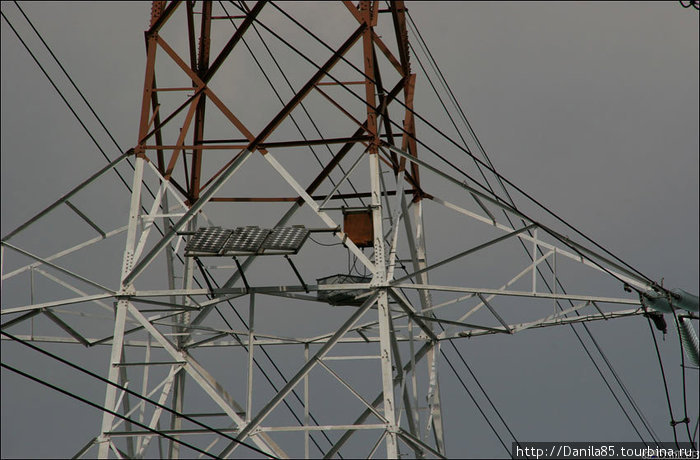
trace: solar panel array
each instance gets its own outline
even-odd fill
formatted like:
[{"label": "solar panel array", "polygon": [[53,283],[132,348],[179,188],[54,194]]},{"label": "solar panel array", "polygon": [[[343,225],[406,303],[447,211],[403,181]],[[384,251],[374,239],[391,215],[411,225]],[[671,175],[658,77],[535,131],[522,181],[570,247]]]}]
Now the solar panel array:
[{"label": "solar panel array", "polygon": [[279,227],[272,229],[265,229],[253,226],[224,229],[220,227],[208,227],[198,229],[185,247],[185,256],[223,256],[246,255],[286,254],[293,254],[299,251],[311,231],[301,226],[289,227]]}]

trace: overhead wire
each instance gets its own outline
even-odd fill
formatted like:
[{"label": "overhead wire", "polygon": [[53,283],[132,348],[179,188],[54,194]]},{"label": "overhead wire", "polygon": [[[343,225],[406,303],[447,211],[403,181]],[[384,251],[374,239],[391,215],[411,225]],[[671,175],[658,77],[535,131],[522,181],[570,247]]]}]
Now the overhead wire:
[{"label": "overhead wire", "polygon": [[[391,120],[388,121],[395,126],[419,144],[456,170],[465,177],[473,182],[476,186],[485,190],[489,191],[487,187],[477,181],[468,174],[442,155],[407,131],[399,124]],[[263,28],[319,70],[322,68],[293,45],[257,19],[255,19]],[[539,222],[538,226],[544,230],[564,244],[570,247],[582,257],[584,257],[579,250],[569,238],[556,232],[552,229]],[[403,106],[425,122],[444,137],[463,151],[472,157],[474,155],[462,147],[429,122],[416,113],[399,100],[395,101]],[[279,7],[271,2],[272,5],[318,41],[331,50],[334,50],[314,34]],[[326,71],[326,75],[336,82],[340,84],[342,88],[369,107],[369,103],[335,78],[333,75]],[[502,207],[507,208],[512,212],[524,216],[519,210],[505,202],[500,196],[491,194],[493,199],[500,202]],[[503,177],[505,181],[529,198],[549,213],[555,215],[549,210],[526,193]],[[607,268],[598,264],[599,268],[618,280],[622,283],[626,284],[624,280]],[[375,81],[342,56],[339,57],[371,81]],[[632,267],[628,267],[633,271],[628,273],[638,272],[644,281],[653,285],[657,288],[655,283]],[[611,253],[611,256],[619,260],[624,265],[629,265]],[[586,248],[586,250],[600,258],[603,257]],[[482,161],[474,157],[475,161],[485,164]],[[618,265],[617,269],[622,269]],[[559,216],[555,216],[560,220]],[[580,231],[573,229],[579,233]],[[245,12],[242,8],[241,11]],[[604,248],[605,251],[609,252]]]},{"label": "overhead wire", "polygon": [[[93,143],[108,162],[108,163],[112,161],[107,155],[97,141],[75,110],[65,97],[62,91],[58,87],[52,78],[48,74],[43,65],[39,61],[15,28],[12,23],[2,11],[0,14],[10,27],[13,32],[45,76],[51,84],[70,111],[74,116]],[[129,186],[125,179],[122,176],[115,168],[115,171],[124,185]],[[37,34],[39,33],[34,29]]]},{"label": "overhead wire", "polygon": [[[456,346],[452,340],[448,340],[453,349],[474,380],[491,407],[497,415],[501,422],[503,424],[513,440],[518,446],[522,448],[521,444],[518,440],[505,420],[501,413],[492,400],[470,366],[466,361],[460,350]],[[438,324],[444,332],[445,331],[444,326],[438,322]],[[444,357],[444,350],[440,350]]]},{"label": "overhead wire", "polygon": [[[448,141],[482,165],[488,170],[501,179],[535,204],[562,223],[611,256],[649,283],[656,285],[651,279],[599,244],[583,233],[519,187],[478,158],[474,154],[463,147],[430,122],[404,103],[397,99],[396,102],[407,110]],[[400,125],[390,120],[391,123],[451,167],[480,187],[486,189],[485,187],[453,163],[407,131]],[[273,2],[269,3],[320,43],[333,52],[336,51],[306,27]],[[310,63],[320,70],[319,66],[286,40],[256,19],[260,25]],[[355,65],[343,56],[339,58],[349,65],[371,82],[376,83],[372,77],[367,75]],[[365,100],[343,85],[340,86],[366,105],[369,105]],[[327,72],[327,75],[338,83],[337,79]],[[503,202],[504,200],[494,194],[495,199]],[[541,225],[544,230],[548,228]]]},{"label": "overhead wire", "polygon": [[[279,92],[273,83],[257,57],[248,44],[246,39],[242,36],[241,40],[251,56],[270,87],[280,103],[284,106],[284,102]],[[290,119],[299,133],[302,137],[304,141],[308,140],[306,136],[293,115],[289,114]],[[261,37],[262,42],[265,47],[285,79],[291,88],[291,86],[276,60]],[[311,144],[308,147],[319,165],[323,168],[323,163]],[[221,1],[218,2],[224,11],[235,30],[238,30],[232,18]],[[334,187],[336,185],[330,174],[328,177]],[[343,197],[343,201],[347,206],[347,201]],[[260,37],[254,24],[253,27]]]},{"label": "overhead wire", "polygon": [[[393,122],[399,129],[401,129],[415,140],[425,147],[444,161],[449,164],[455,169],[459,171],[464,175],[481,187],[484,187],[476,181],[463,171],[425,144],[413,136],[409,133],[402,129],[402,127],[397,124]],[[262,24],[260,25],[277,38],[304,58],[313,65],[318,68],[320,67],[302,53],[287,41],[269,28]],[[303,29],[312,36],[327,47],[332,50],[327,44],[317,37],[311,32],[292,17],[285,12],[279,7],[273,3],[272,3],[275,7]],[[368,76],[351,63],[341,57],[346,62],[355,68],[359,72],[367,78],[373,80]],[[447,137],[441,131],[425,120],[434,129],[444,136]],[[345,89],[356,97],[359,98],[356,94],[341,84]],[[606,271],[613,276],[620,279],[604,267],[601,267]],[[500,177],[507,181],[507,180],[494,171],[491,171],[495,174]],[[621,260],[613,254],[611,253],[612,256],[619,260],[624,264],[627,265]],[[331,74],[327,74],[330,78],[337,81]],[[540,204],[541,207],[551,213],[550,211]],[[640,273],[640,275],[648,280],[644,275]],[[406,105],[398,101],[398,103],[405,106]],[[413,113],[420,117],[414,110]],[[638,271],[631,267],[629,268],[635,271]],[[466,152],[472,156],[474,155],[469,152]],[[411,109],[406,106],[407,110],[411,110]],[[450,141],[454,143],[454,141],[448,138]],[[475,160],[480,162],[481,161],[475,158]],[[465,149],[460,147],[462,151]],[[635,431],[639,432],[638,431],[635,427]],[[496,195],[495,198],[499,198]],[[628,419],[630,417],[627,415]],[[563,243],[567,244],[566,242]],[[483,164],[483,162],[480,163]]]},{"label": "overhead wire", "polygon": [[[6,16],[3,12],[2,15],[17,37],[24,46],[26,50],[32,57],[61,98],[71,111],[90,138],[108,162],[110,160],[98,142],[69,102],[41,64]],[[44,45],[86,103],[95,117],[99,120],[100,124],[105,130],[118,148],[120,148],[118,144],[107,127],[104,124],[58,59],[41,35],[31,22],[23,10],[22,13]],[[267,352],[264,347],[260,347],[265,355],[280,375],[285,383],[288,382],[286,378]],[[256,365],[273,389],[277,391],[276,387],[260,364],[256,360]],[[131,193],[131,188],[119,171],[115,167],[114,171]],[[304,425],[285,400],[284,403],[300,424]],[[155,221],[153,223],[158,232],[163,236],[165,234]],[[153,199],[155,195],[144,181],[143,183]],[[226,321],[218,306],[214,308],[222,318]],[[192,278],[199,287],[203,287],[196,278]],[[295,390],[293,390],[294,395],[301,403],[301,400]],[[149,212],[142,203],[140,208],[145,212]],[[179,254],[175,254],[182,264],[184,262]],[[229,300],[227,301],[233,310],[239,315]],[[310,416],[317,425],[318,423],[312,413]],[[320,451],[324,451],[316,444]],[[168,219],[171,225],[173,220]],[[133,164],[129,163],[132,168],[134,168]],[[323,434],[328,440],[327,435]],[[313,434],[311,438],[313,441]]]},{"label": "overhead wire", "polygon": [[658,362],[664,386],[666,400],[672,427],[674,440],[676,447],[680,449],[676,430],[676,426],[673,422],[675,421],[673,410],[670,398],[666,376],[661,356],[653,326],[652,326],[650,317],[647,316],[646,319],[652,336]]},{"label": "overhead wire", "polygon": [[[125,186],[126,184],[128,188],[128,184],[125,183]],[[500,176],[497,175],[497,177],[501,178],[500,177]],[[6,16],[5,19],[7,20]],[[3,16],[4,18],[4,13]],[[507,189],[506,192],[507,194]],[[620,260],[619,258],[618,260]],[[9,24],[9,21],[8,22]],[[11,25],[11,27],[12,27],[12,26]],[[14,28],[13,29],[14,31]],[[16,31],[15,32],[16,34]],[[42,39],[42,41],[43,41],[43,40]],[[26,48],[26,45],[25,46]],[[37,63],[38,63],[38,62],[37,61]],[[42,70],[43,70],[43,69],[42,68]],[[48,75],[47,76],[48,78]],[[94,112],[93,111],[93,113],[94,113]],[[81,122],[81,124],[82,124],[82,123]],[[104,125],[103,126],[104,128]],[[105,127],[105,129],[106,129],[106,128]],[[111,136],[110,135],[110,137],[111,137]],[[460,137],[461,137],[461,136],[460,135]],[[114,140],[114,139],[113,138],[113,140]],[[489,160],[489,162],[490,162],[490,161]],[[477,162],[477,164],[478,164],[478,163]],[[122,178],[122,180],[123,180],[123,179]],[[614,255],[613,254],[613,256],[614,256]],[[540,275],[541,275],[541,274],[540,273]],[[561,307],[560,306],[560,308],[561,308]]]},{"label": "overhead wire", "polygon": [[[320,39],[317,37],[311,32],[297,21],[273,3],[273,5],[290,19],[312,36],[322,43],[327,47],[332,50],[332,48],[331,48]],[[624,393],[630,398],[629,392],[627,391],[617,375],[614,371],[614,369],[611,369],[619,383],[620,383]],[[312,62],[314,61],[311,61],[305,56],[288,43],[285,43],[306,59],[317,67],[319,67]],[[632,424],[635,430],[635,431],[639,432],[638,431],[631,420],[619,401],[618,399],[618,402],[620,405],[623,411],[628,419]],[[286,41],[280,37],[268,28],[266,28],[269,32],[276,36],[277,36],[277,38],[284,42]],[[417,142],[419,142],[427,148],[437,155],[442,158],[439,154],[423,143],[419,141]],[[370,77],[365,74],[359,69],[353,65],[353,66],[357,71],[361,73],[367,78],[371,80],[371,77]],[[638,409],[636,403],[632,400],[631,399],[631,403],[636,411],[638,411]],[[645,419],[642,414],[641,416],[640,414],[640,418],[645,426],[646,424]],[[503,178],[497,172],[493,171],[492,171],[499,179]],[[604,380],[605,380],[604,373],[603,375],[599,368],[598,369],[599,373],[600,373]],[[476,160],[474,161],[479,160],[476,158],[472,156],[474,155],[470,153],[470,152],[466,152]],[[458,168],[456,167],[455,167],[455,168],[464,174],[468,177],[470,177]],[[606,381],[606,383],[610,389],[614,396],[614,392],[612,389]],[[610,363],[604,355],[604,358],[607,364],[610,365]],[[586,350],[589,355],[590,358],[593,359],[589,352]],[[613,257],[615,257],[619,260],[624,263],[625,262],[620,260],[620,259],[613,255]],[[348,90],[351,94],[355,95],[352,91]],[[445,136],[442,132],[436,129],[439,132],[444,136]],[[335,78],[329,74],[329,76],[335,80]],[[608,271],[611,275],[615,276],[615,275],[609,272],[609,270],[605,270]],[[585,347],[585,343],[581,342],[584,347]],[[397,125],[399,129],[403,129],[401,127]],[[474,182],[478,184],[478,182],[472,179]],[[449,163],[449,161],[444,159],[443,160]],[[405,106],[405,104],[402,104],[399,100],[399,103]],[[643,439],[640,434],[640,439],[644,440]],[[492,192],[492,190],[489,185],[489,188]],[[603,353],[602,350],[598,350],[602,353]],[[348,61],[344,59],[347,62],[351,65]],[[647,429],[649,430],[649,428],[647,425]],[[654,437],[653,433],[651,437]],[[410,109],[407,107],[408,110],[412,110]],[[451,141],[454,143],[453,139]],[[631,266],[630,268],[634,270]],[[590,335],[590,331],[588,331],[589,333]],[[402,131],[406,132],[405,130]],[[406,133],[409,134],[410,136],[410,133]],[[418,139],[413,138],[416,140]],[[616,395],[615,398],[617,399]],[[264,24],[263,27],[265,27]],[[511,200],[512,202],[512,197]],[[596,367],[597,369],[597,364]]]},{"label": "overhead wire", "polygon": [[74,393],[52,384],[46,381],[31,375],[5,363],[0,363],[0,367],[4,368],[28,379],[54,390],[88,405],[98,409],[103,412],[106,412],[127,422],[144,429],[152,433],[163,437],[202,454],[212,458],[218,458],[217,456],[201,449],[191,444],[174,437],[154,428],[148,426],[135,420],[110,409],[104,408],[98,404],[93,402]]},{"label": "overhead wire", "polygon": [[[654,440],[656,437],[654,433],[653,435],[653,428],[651,428],[643,414],[629,392],[630,391],[626,389],[626,387],[619,377],[619,376],[612,366],[612,365],[605,355],[603,351],[598,345],[589,329],[585,324],[584,327],[586,331],[591,338],[593,340],[597,347],[599,352],[603,358],[606,363],[606,365],[610,368],[611,372],[617,381],[620,386],[620,387],[632,406],[635,411],[639,417],[645,427],[652,437]],[[474,135],[475,139],[480,147],[482,153],[490,164],[491,168],[490,167],[491,170],[496,176],[507,195],[510,202],[513,203],[512,197],[510,197],[510,195],[505,187],[502,182],[502,180],[507,180],[495,171],[492,164],[488,158],[488,156],[483,148],[483,147],[478,139],[474,132],[473,137]],[[330,49],[332,49],[320,39],[293,18],[284,12],[281,8],[277,7],[278,11],[279,10],[299,26],[312,36],[317,40],[322,43],[327,47]],[[620,259],[613,254],[608,251],[604,248],[600,247],[604,250],[610,254],[628,267],[636,272],[640,275],[646,278],[650,281],[649,279],[632,267],[630,266]],[[416,140],[433,153],[440,157],[445,161],[448,161],[444,159],[440,156],[440,155],[428,146],[422,142],[414,138]],[[368,76],[355,66],[348,62],[351,65],[355,68],[355,70],[361,73],[366,77],[364,78],[369,78],[371,81],[371,77]],[[465,150],[465,152],[469,154],[477,163],[478,166],[480,162],[482,164],[484,163],[479,161],[478,160],[478,159],[474,157],[472,153]],[[608,273],[612,276],[618,279],[620,279],[620,278],[611,272],[607,268],[603,267],[600,268],[602,268]],[[433,128],[437,131],[442,135],[447,138],[447,136],[438,129],[433,126]],[[599,368],[598,370],[602,378],[605,380],[605,376]],[[544,279],[544,277],[541,273],[539,267],[537,267],[537,270],[542,278]],[[399,126],[397,125],[398,128],[403,130],[406,134],[411,135],[412,138],[413,136],[409,133],[408,133]],[[466,122],[468,125],[469,129],[473,132],[473,131],[470,124],[468,124],[468,119]],[[545,261],[550,270],[551,272],[551,267],[549,263],[549,261]],[[454,168],[462,172],[465,176],[470,177],[465,173],[458,168]],[[493,190],[489,184],[488,186],[489,190],[493,192]],[[587,353],[591,359],[593,359],[588,350]],[[608,385],[612,393],[614,394],[614,390]],[[585,344],[582,340],[581,343],[582,345],[585,349]],[[469,178],[473,181],[478,184],[478,181],[476,181],[472,178]],[[449,140],[454,144],[456,144],[455,140]],[[400,105],[406,105],[400,102],[402,101],[398,101]],[[567,244],[567,242],[562,240],[563,244]],[[561,286],[561,281],[557,280],[558,284],[560,284]],[[554,236],[561,240],[562,239],[556,236],[558,235],[552,235]],[[292,47],[293,50],[295,48],[294,47],[287,44],[288,46]],[[407,107],[406,106],[407,110],[413,110]],[[629,418],[625,410],[625,415]],[[466,119],[466,115],[465,117],[462,110],[462,114]],[[549,212],[552,213],[544,207],[543,208],[545,209]],[[559,308],[561,309],[562,308],[559,304]],[[267,30],[274,34],[274,32]],[[487,183],[488,185],[488,179],[486,179]],[[524,244],[521,240],[520,242],[524,245]],[[510,218],[508,218],[508,219],[510,223]],[[580,252],[577,249],[576,252]],[[573,330],[573,325],[571,325],[571,326]],[[353,95],[355,94],[350,91]],[[329,75],[332,79],[333,77]],[[597,245],[598,244],[594,242],[594,244],[596,244]],[[299,54],[298,50],[294,50],[297,51]],[[527,248],[524,249],[527,251]],[[416,114],[416,115],[420,117],[420,116]],[[541,249],[540,247],[540,251],[541,253]],[[637,431],[636,429],[635,427],[635,431]],[[426,121],[427,123],[427,120],[423,120]],[[496,197],[498,196],[493,195]],[[506,217],[508,217],[507,214]]]},{"label": "overhead wire", "polygon": [[[253,24],[253,28],[261,42],[291,91],[294,92],[294,89],[286,74],[283,70],[267,44],[258,30],[257,26]],[[299,104],[314,129],[321,139],[325,139],[313,118],[310,114],[303,101],[300,101]],[[268,82],[280,101],[284,106],[284,102],[272,83],[266,76]],[[349,177],[346,180],[355,194],[359,194],[357,189]],[[295,120],[294,123],[304,140],[308,140]],[[309,145],[310,149],[321,165],[324,165],[318,158],[313,146]],[[338,167],[345,176],[346,172],[340,162]],[[327,143],[326,147],[332,158],[333,152]],[[336,184],[329,174],[328,178],[334,187]],[[218,0],[227,15],[229,14],[220,0]],[[358,198],[364,207],[365,205],[364,200],[360,197]],[[346,199],[342,196],[342,201],[347,205]],[[255,55],[251,50],[251,54],[256,61]],[[260,69],[264,75],[264,71],[259,64]],[[293,120],[291,112],[288,117]],[[245,2],[240,2],[245,7]]]},{"label": "overhead wire", "polygon": [[[473,129],[462,108],[445,78],[422,35],[408,11],[407,16],[409,20],[409,27],[418,40],[419,46],[427,57],[433,71],[438,75],[441,85],[460,115],[472,138],[476,143],[481,154],[491,167],[495,169],[488,155]],[[612,365],[587,326],[582,324],[587,333],[633,408],[654,441],[659,439],[646,419]],[[465,148],[469,148],[459,129],[454,122],[432,81],[430,75],[426,70],[414,49],[414,54],[443,108],[452,122]],[[507,189],[499,176],[495,177],[505,193],[509,202],[515,206],[514,202]],[[489,189],[495,194],[479,163],[475,163]],[[537,271],[550,292],[553,291],[537,266]],[[529,251],[522,240],[519,240],[525,252],[529,257]],[[510,216],[503,210],[504,215],[512,227],[513,225]],[[563,286],[560,279],[555,280],[563,290]],[[547,267],[553,273],[550,263],[546,260]],[[586,344],[578,338],[582,347],[586,348]],[[599,372],[601,377],[606,380],[605,375]],[[557,301],[558,309],[563,310],[561,306]],[[540,255],[544,255],[539,246]],[[587,353],[589,358],[593,359],[591,354]],[[569,325],[574,331],[574,324]],[[527,231],[532,236],[531,231]]]},{"label": "overhead wire", "polygon": [[[264,346],[257,346],[263,353],[282,379],[285,384],[289,381],[272,358]],[[262,374],[275,392],[279,391],[276,385],[257,361],[254,357],[253,361],[258,369]],[[249,324],[243,318],[238,311],[228,299],[227,302],[245,329],[249,331]],[[299,425],[303,426],[304,424],[285,398],[282,401]],[[221,311],[217,307],[216,311],[229,329],[234,329]],[[218,289],[220,286],[216,280],[208,274],[203,271],[203,276],[208,279],[207,283],[211,282]],[[321,453],[326,454],[311,433],[310,436],[311,440]],[[305,405],[295,389],[291,389],[292,393],[300,404]],[[310,418],[316,425],[320,425],[312,412],[308,412]],[[333,443],[329,438],[326,433],[322,431],[322,434],[332,447]],[[242,341],[238,341],[245,351],[249,350]]]},{"label": "overhead wire", "polygon": [[[248,448],[269,458],[276,458],[254,446],[248,444],[233,437],[194,418],[163,405],[145,396],[122,385],[118,384],[68,360],[32,344],[1,329],[0,334],[6,336],[12,340],[81,372],[87,375],[110,385],[124,392],[140,399],[168,412],[176,415],[198,426],[211,431],[240,445]],[[109,413],[169,439],[174,440],[169,436],[161,431],[157,431],[147,426],[128,419],[124,416],[101,406],[79,397],[74,396],[56,387],[51,387],[57,390],[76,398],[101,410]],[[178,440],[175,441],[194,449],[201,453],[214,457],[213,455]],[[40,379],[34,378],[26,374],[25,376],[48,386],[51,384]],[[13,368],[12,370],[16,372],[17,370]],[[8,366],[3,363],[2,366]]]},{"label": "overhead wire", "polygon": [[[40,67],[44,74],[77,119],[88,135],[93,141],[99,150],[108,161],[109,159],[104,151],[68,101],[60,90],[39,62],[7,18],[3,12],[3,17],[8,23],[26,49],[34,59],[36,64]],[[32,28],[66,75],[84,100],[89,106],[94,116],[98,118],[100,124],[107,132],[109,136],[118,148],[118,144],[107,128],[89,104],[85,97],[50,48],[38,31],[32,24]],[[286,383],[287,381],[282,372],[263,347],[260,347],[263,352]],[[276,387],[269,377],[256,360],[256,365],[266,378],[268,382],[272,385],[274,390],[277,391]],[[301,425],[302,423],[296,414],[291,408],[286,401],[283,402]],[[229,300],[228,302],[243,324],[247,327],[247,325]],[[118,171],[114,170],[130,192],[131,188]],[[230,328],[230,326],[223,315],[220,310],[216,307],[217,312]],[[318,449],[322,452],[323,451],[311,435],[312,439]],[[325,433],[322,433],[331,445],[332,443]],[[294,394],[301,404],[300,397],[293,391]],[[29,19],[22,10],[22,13],[29,22]],[[156,227],[162,235],[162,232],[156,223]],[[316,424],[318,424],[312,414],[310,414]],[[201,287],[201,285],[195,278],[195,282]],[[147,210],[142,205],[143,211]],[[149,190],[153,198],[154,194]]]},{"label": "overhead wire", "polygon": [[474,403],[484,419],[487,423],[497,438],[499,442],[507,452],[510,457],[514,458],[511,452],[511,449],[508,448],[499,434],[489,419],[479,405],[471,392],[465,383],[462,379],[460,375],[454,367],[449,359],[444,352],[445,351],[440,350],[443,357],[455,375],[465,391],[469,396]]},{"label": "overhead wire", "polygon": [[682,381],[683,407],[684,413],[684,419],[679,422],[673,421],[673,423],[684,423],[686,427],[686,430],[689,442],[693,443],[693,438],[690,431],[690,420],[688,416],[687,398],[686,377],[685,354],[685,345],[681,336],[681,327],[678,316],[676,312],[676,309],[670,301],[670,295],[669,298],[669,304],[671,304],[672,313],[674,318],[674,323],[676,326],[676,331],[678,335],[680,350]]}]

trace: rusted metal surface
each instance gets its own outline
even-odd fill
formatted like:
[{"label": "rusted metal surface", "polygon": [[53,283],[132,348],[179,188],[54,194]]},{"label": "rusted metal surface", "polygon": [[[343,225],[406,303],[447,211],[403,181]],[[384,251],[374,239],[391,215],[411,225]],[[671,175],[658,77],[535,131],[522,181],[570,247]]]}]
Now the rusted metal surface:
[{"label": "rusted metal surface", "polygon": [[[343,2],[358,27],[332,55],[294,95],[260,132],[255,134],[246,127],[234,110],[216,96],[209,83],[256,21],[265,3],[258,2],[250,8],[245,6],[246,14],[214,16],[212,2],[186,1],[185,28],[188,39],[187,57],[183,59],[158,33],[167,23],[176,21],[177,2],[154,2],[150,28],[146,33],[146,40],[154,43],[191,79],[192,85],[157,88],[155,74],[151,78],[150,93],[152,117],[141,131],[139,154],[156,151],[159,171],[180,191],[186,194],[186,203],[195,203],[201,193],[231,164],[246,147],[264,154],[268,148],[343,145],[328,161],[308,188],[310,194],[328,179],[354,144],[363,143],[370,154],[375,154],[398,175],[406,161],[399,160],[393,152],[386,154],[379,152],[380,136],[390,140],[401,135],[405,149],[415,155],[415,141],[412,146],[411,137],[415,132],[409,109],[405,112],[404,125],[409,134],[394,134],[388,106],[402,93],[406,105],[411,106],[415,77],[404,73],[409,69],[407,43],[390,47],[374,30],[380,10],[376,2],[355,4]],[[301,140],[276,138],[272,143],[266,141],[314,88],[359,128],[352,136]],[[372,61],[363,65],[369,78],[363,80],[327,81],[328,73],[361,38],[363,55]],[[365,85],[366,114],[367,120],[363,122],[340,102],[319,87],[358,85]],[[235,141],[206,139],[205,112],[209,101],[223,114],[244,137]],[[239,23],[210,65],[212,22],[214,18],[239,19]],[[202,177],[206,160],[204,152],[210,150],[233,151],[231,157],[212,174]],[[169,113],[161,110],[158,94],[176,94],[182,91],[194,92]],[[375,46],[390,63],[390,81],[395,81],[394,74],[401,77],[387,94],[379,68]],[[399,2],[383,12],[392,12],[398,37],[406,38],[403,2]],[[175,143],[163,141],[163,133],[177,117],[185,121],[178,123],[179,134]],[[416,165],[404,176],[414,190],[414,198],[421,195]],[[176,173],[178,162],[185,175],[184,181],[180,182],[181,173]],[[366,191],[345,196],[365,197]],[[296,202],[302,206],[303,200],[296,198]],[[381,117],[382,133],[378,132]]]},{"label": "rusted metal surface", "polygon": [[[296,197],[214,197],[209,201],[216,202],[295,202],[300,198]],[[341,200],[363,198],[369,198],[372,194],[369,192],[356,193],[336,194],[329,198],[331,200]],[[329,197],[325,195],[312,195],[313,200],[322,201]],[[389,190],[385,192],[387,196],[396,196],[396,190]],[[410,195],[415,193],[416,190],[408,189],[403,192],[406,195]]]},{"label": "rusted metal surface", "polygon": [[[210,36],[211,32],[211,24],[212,6],[211,2],[204,2],[202,6],[198,59],[196,63],[196,72],[202,79],[209,69],[209,60],[211,40]],[[202,154],[201,150],[195,149],[192,153],[192,162],[191,175],[189,185],[190,195],[188,198],[190,202],[194,202],[199,198],[200,184],[200,180],[202,165]],[[196,109],[194,125],[194,133],[193,144],[198,146],[204,138],[204,127],[206,108],[206,94],[203,94],[196,103]],[[181,133],[186,131],[183,127]]]},{"label": "rusted metal surface", "polygon": [[367,210],[361,210],[357,211],[345,211],[343,214],[343,230],[354,243],[359,247],[373,247],[374,237],[373,239],[374,230],[371,211]]}]

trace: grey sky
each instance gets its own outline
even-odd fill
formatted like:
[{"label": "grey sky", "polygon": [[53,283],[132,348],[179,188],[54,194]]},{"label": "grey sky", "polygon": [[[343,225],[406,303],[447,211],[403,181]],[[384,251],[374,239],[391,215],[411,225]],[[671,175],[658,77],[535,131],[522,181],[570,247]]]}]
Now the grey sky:
[{"label": "grey sky", "polygon": [[[675,2],[646,3],[410,2],[409,10],[494,164],[502,174],[640,271],[668,286],[698,293],[698,13]],[[492,336],[460,341],[458,345],[519,440],[636,440],[636,436],[568,327],[557,327],[523,332],[512,337]],[[106,163],[3,20],[1,48],[2,78],[1,232],[3,236]],[[124,149],[132,146],[136,138],[145,60],[143,32],[149,20],[150,3],[24,3],[23,7]],[[71,456],[99,431],[99,412],[2,371],[2,458]],[[661,379],[646,321],[635,317],[596,323],[589,326],[653,426],[664,440],[672,440]],[[502,457],[505,453],[446,365],[441,368],[449,456]],[[34,373],[101,404],[105,387],[3,341],[3,361]],[[106,229],[125,224],[129,198],[122,185],[110,177],[94,195],[80,198],[79,206],[102,217]],[[73,217],[65,209],[55,222],[66,223],[67,231],[41,226],[19,241],[47,255],[55,238],[74,244],[82,240]],[[670,332],[661,344],[676,418],[683,418],[678,342],[669,320]],[[451,135],[455,135],[414,59],[413,70],[419,74],[415,109]],[[109,351],[56,345],[50,348],[104,375]],[[13,4],[2,2],[2,9],[54,77],[59,74]],[[299,6],[299,19],[328,38],[347,18],[317,15],[309,3]],[[427,220],[428,254],[434,261],[455,251],[442,240],[455,229]],[[104,251],[100,277],[115,286],[121,261],[121,241]],[[20,294],[3,285],[3,308],[28,303],[26,276],[10,286]],[[690,418],[697,418],[698,370],[688,370]],[[117,152],[103,133],[97,138],[112,159]],[[248,121],[256,128],[268,118],[251,110]],[[235,94],[248,108],[257,106],[252,95]],[[75,93],[67,91],[83,116],[88,116]],[[295,57],[283,53],[282,62],[293,69]],[[260,78],[255,69],[245,68],[245,79]],[[88,267],[93,261],[71,260],[77,267]],[[436,142],[450,158],[459,154]],[[67,81],[57,76],[61,89],[68,89]],[[267,99],[260,107],[273,107],[275,100]],[[291,13],[298,5],[283,5]]]}]

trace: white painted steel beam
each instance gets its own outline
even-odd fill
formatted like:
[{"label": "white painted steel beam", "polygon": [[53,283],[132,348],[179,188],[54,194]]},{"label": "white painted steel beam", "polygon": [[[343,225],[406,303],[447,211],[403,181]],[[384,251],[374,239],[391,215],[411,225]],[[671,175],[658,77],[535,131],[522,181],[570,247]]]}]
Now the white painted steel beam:
[{"label": "white painted steel beam", "polygon": [[[321,348],[288,382],[256,415],[245,427],[237,437],[238,440],[243,440],[250,435],[252,431],[258,427],[269,414],[289,393],[317,363],[321,359],[323,358],[345,333],[350,329],[378,298],[378,294],[375,294],[365,301],[336,332]],[[236,443],[232,442],[217,455],[225,459],[237,445]]]}]

